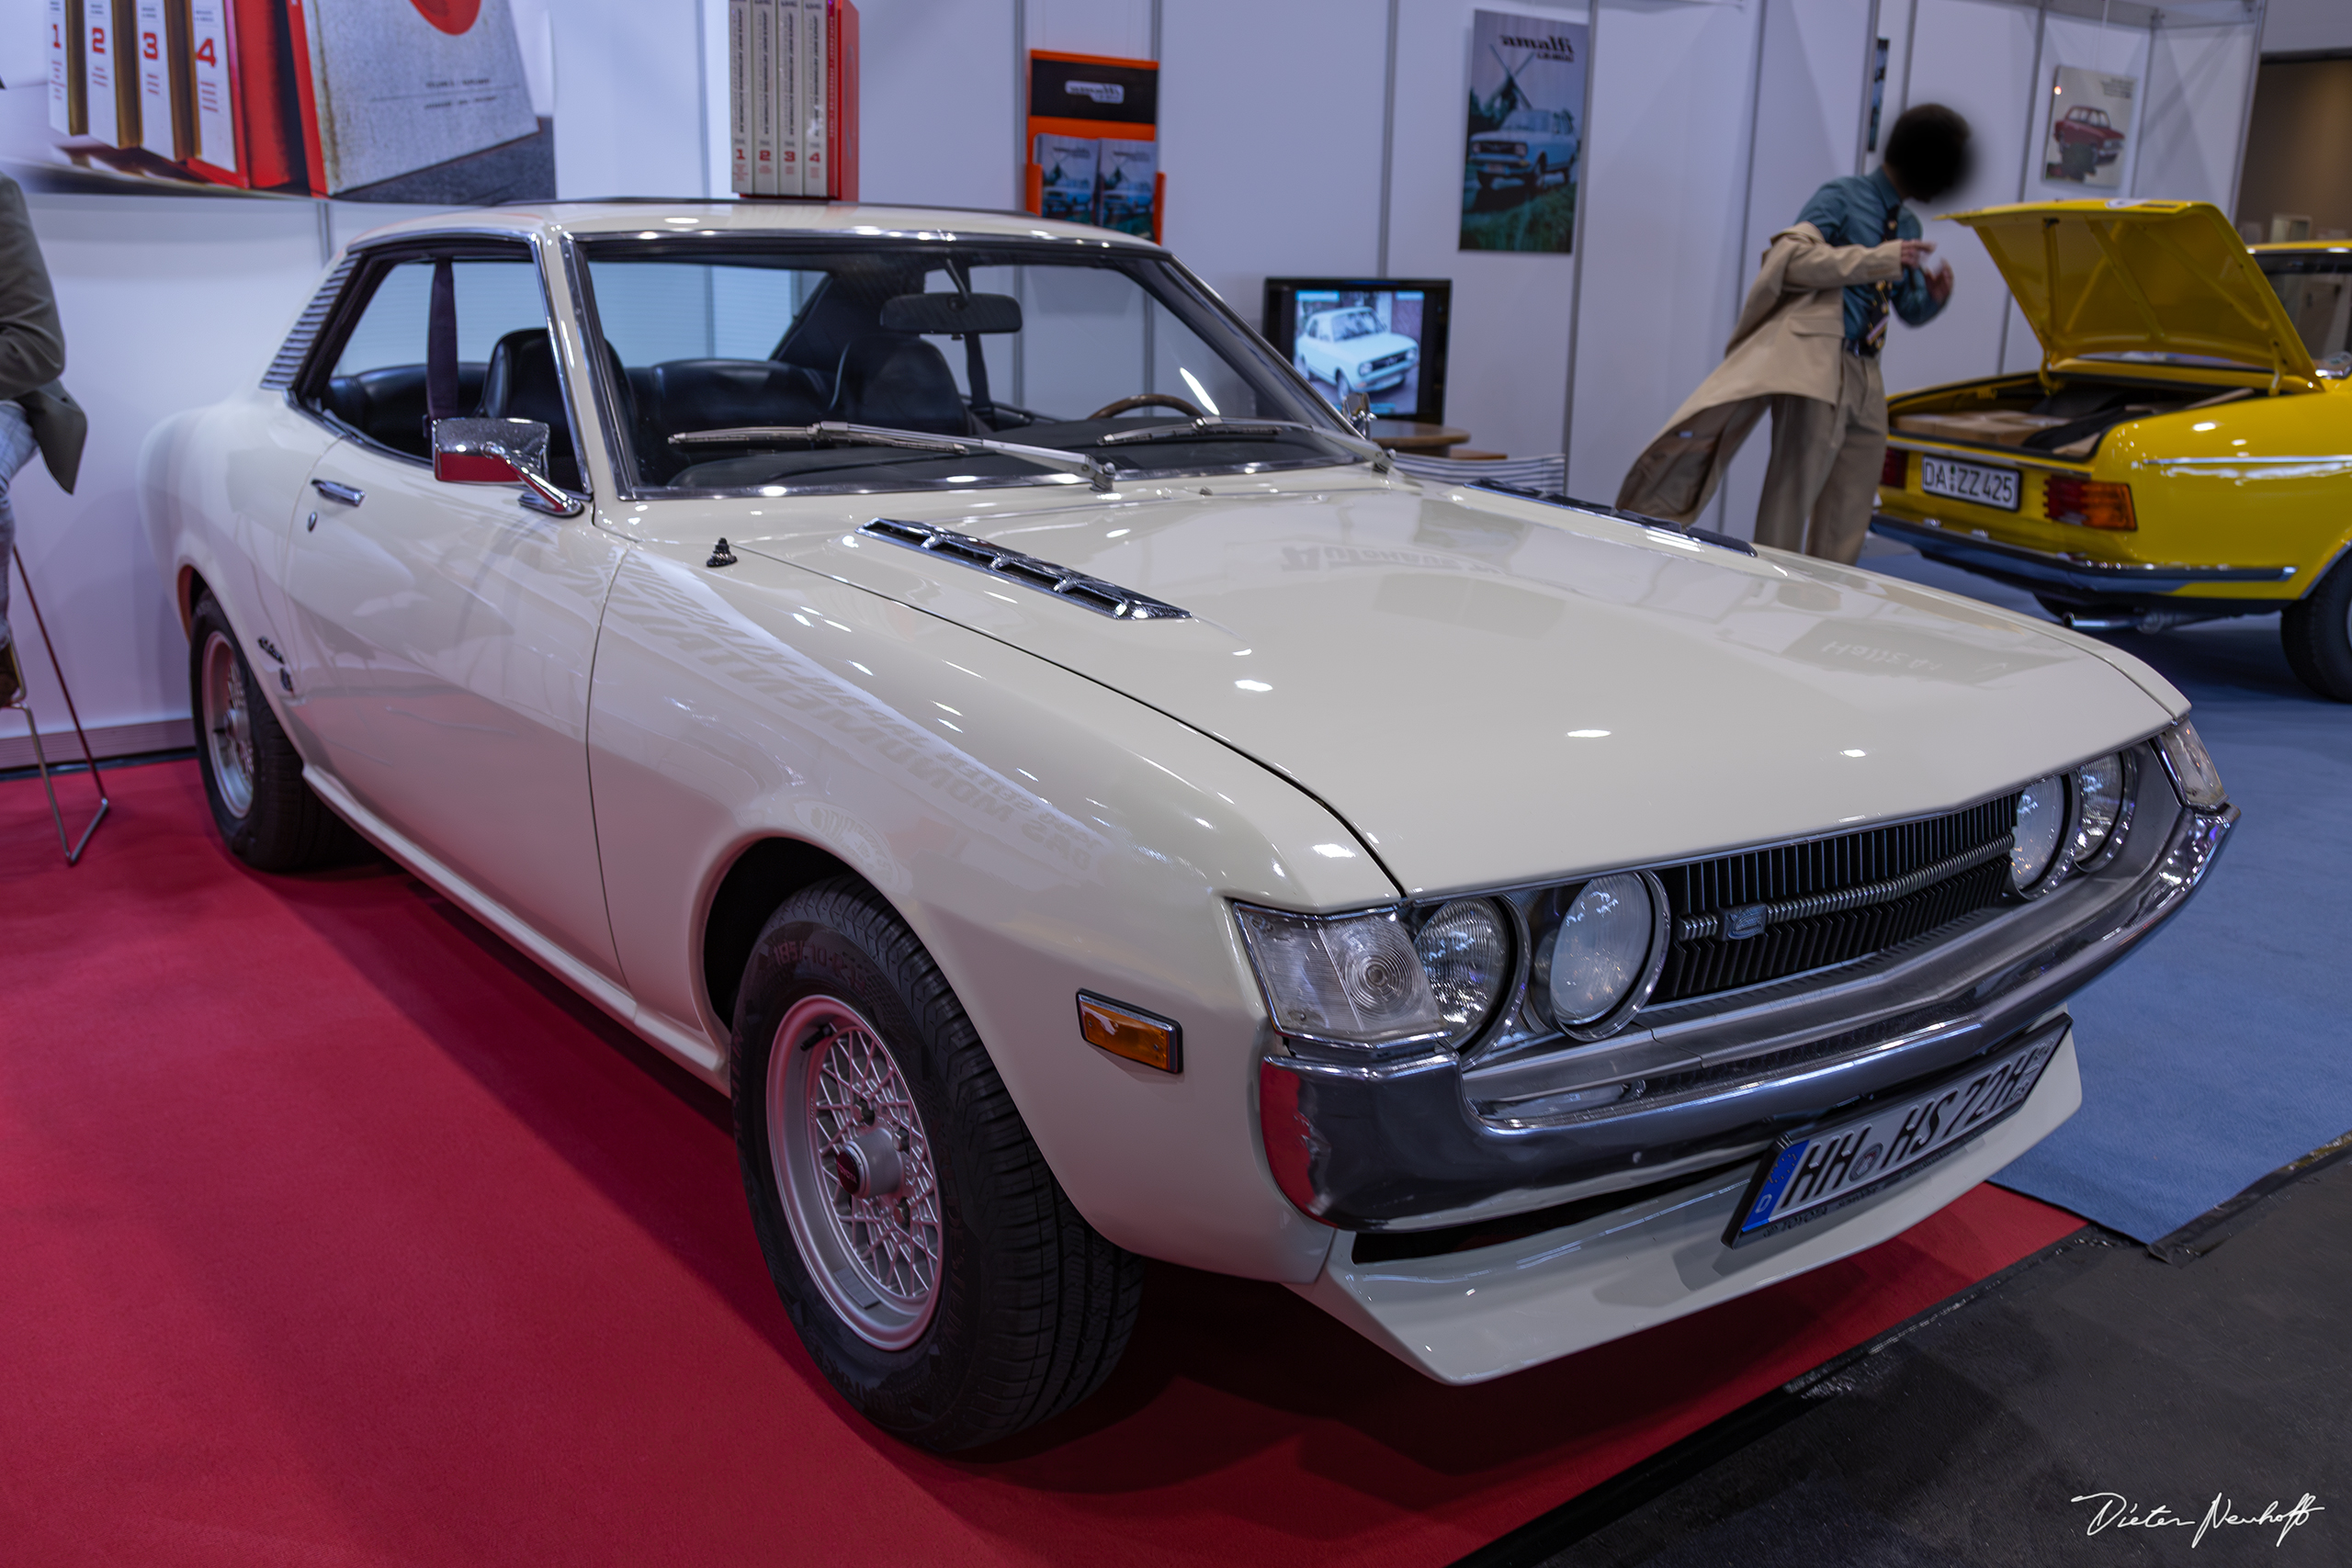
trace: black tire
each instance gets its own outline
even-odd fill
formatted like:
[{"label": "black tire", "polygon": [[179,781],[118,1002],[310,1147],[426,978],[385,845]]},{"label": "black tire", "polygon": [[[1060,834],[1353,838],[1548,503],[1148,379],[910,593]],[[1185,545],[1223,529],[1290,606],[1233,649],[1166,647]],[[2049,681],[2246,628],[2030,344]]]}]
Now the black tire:
[{"label": "black tire", "polygon": [[[737,1004],[730,1074],[739,1154],[755,1232],[789,1318],[821,1371],[874,1425],[918,1447],[951,1452],[1007,1438],[1080,1402],[1108,1377],[1133,1330],[1141,1296],[1143,1260],[1099,1235],[1077,1212],[1046,1165],[946,980],[911,931],[873,888],[842,876],[796,893],[767,921],[748,961]],[[852,1145],[880,1135],[892,1175],[879,1192],[849,1190]],[[852,1235],[898,1249],[884,1272],[849,1259]],[[838,1056],[872,1069],[854,1094],[830,1074]],[[845,1262],[819,1275],[803,1247]],[[776,1049],[788,1020],[796,1038]],[[923,1286],[922,1256],[935,1259]],[[862,1183],[869,1160],[854,1162]]]},{"label": "black tire", "polygon": [[2281,616],[2281,641],[2287,660],[2297,677],[2314,693],[2334,701],[2352,703],[2352,553],[2346,554],[2303,598],[2285,607]]},{"label": "black tire", "polygon": [[[342,862],[358,848],[354,832],[313,793],[301,776],[302,761],[275,717],[218,600],[206,592],[191,618],[190,693],[200,772],[214,822],[233,855],[259,871],[288,872]],[[209,690],[211,663],[219,660],[220,682]]]}]

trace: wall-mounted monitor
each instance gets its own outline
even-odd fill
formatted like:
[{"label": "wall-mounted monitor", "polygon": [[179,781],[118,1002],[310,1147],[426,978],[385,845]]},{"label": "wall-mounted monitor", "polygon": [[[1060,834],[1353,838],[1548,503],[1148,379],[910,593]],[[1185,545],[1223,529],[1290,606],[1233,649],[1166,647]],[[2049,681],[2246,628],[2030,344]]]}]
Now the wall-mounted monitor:
[{"label": "wall-mounted monitor", "polygon": [[1442,423],[1451,290],[1450,280],[1283,277],[1265,280],[1263,335],[1337,407],[1352,391],[1365,392],[1377,417]]}]

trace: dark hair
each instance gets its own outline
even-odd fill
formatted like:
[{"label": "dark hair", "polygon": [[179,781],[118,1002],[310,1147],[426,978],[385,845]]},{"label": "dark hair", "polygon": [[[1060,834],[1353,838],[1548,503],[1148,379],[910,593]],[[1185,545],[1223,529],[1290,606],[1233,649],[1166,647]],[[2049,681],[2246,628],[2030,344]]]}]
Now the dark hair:
[{"label": "dark hair", "polygon": [[1933,202],[1966,183],[1972,168],[1971,128],[1963,117],[1945,105],[1928,103],[1908,107],[1894,121],[1888,135],[1883,163],[1907,198],[1925,203]]}]

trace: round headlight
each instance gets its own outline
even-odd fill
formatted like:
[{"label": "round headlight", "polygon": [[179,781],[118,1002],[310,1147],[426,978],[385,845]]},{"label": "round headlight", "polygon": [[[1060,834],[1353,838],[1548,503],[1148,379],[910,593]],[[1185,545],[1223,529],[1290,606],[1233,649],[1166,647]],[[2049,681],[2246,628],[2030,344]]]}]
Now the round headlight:
[{"label": "round headlight", "polygon": [[2066,785],[2064,776],[2052,775],[2032,782],[2021,794],[2018,807],[2017,823],[2010,857],[2010,882],[2014,890],[2024,892],[2030,890],[2046,876],[2058,851],[2066,825]]},{"label": "round headlight", "polygon": [[1547,991],[1555,1021],[1568,1028],[1600,1021],[1626,998],[1644,976],[1655,932],[1656,910],[1647,880],[1637,874],[1619,874],[1592,880],[1584,886],[1565,914],[1551,947]]},{"label": "round headlight", "polygon": [[1511,980],[1511,950],[1504,925],[1494,906],[1484,900],[1463,899],[1444,904],[1420,929],[1415,943],[1432,996],[1453,1044],[1464,1043],[1482,1026]]},{"label": "round headlight", "polygon": [[2074,841],[2074,857],[2077,863],[2089,861],[2105,847],[2120,817],[2124,789],[2124,759],[2116,753],[2086,765],[2075,773],[2077,819]]}]

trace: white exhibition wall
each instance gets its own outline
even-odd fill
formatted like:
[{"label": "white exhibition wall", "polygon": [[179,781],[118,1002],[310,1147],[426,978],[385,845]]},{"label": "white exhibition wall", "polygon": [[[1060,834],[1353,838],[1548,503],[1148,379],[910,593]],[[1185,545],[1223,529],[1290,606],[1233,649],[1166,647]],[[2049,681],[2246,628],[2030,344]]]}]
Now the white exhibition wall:
[{"label": "white exhibition wall", "polygon": [[[2154,14],[2123,0],[1498,0],[1486,6],[1593,24],[1593,62],[1578,256],[1461,252],[1455,249],[1471,0],[864,0],[864,194],[879,201],[1002,209],[1019,192],[1021,51],[1032,48],[1161,59],[1168,243],[1252,322],[1267,275],[1337,272],[1452,278],[1456,292],[1448,417],[1483,447],[1525,456],[1566,449],[1572,493],[1609,500],[1633,455],[1715,362],[1758,254],[1824,177],[1862,170],[1871,39],[1891,40],[1883,126],[1910,102],[1946,101],[1970,116],[1984,156],[1966,205],[2064,194],[2031,177],[2053,66],[2078,63],[2143,77],[2141,122],[2124,195],[2231,198],[2256,38],[2236,0],[2198,0]],[[69,341],[68,381],[94,418],[80,493],[63,497],[36,464],[17,481],[20,541],[87,722],[108,754],[186,742],[184,648],[137,522],[132,470],[144,434],[169,412],[215,398],[256,372],[334,247],[368,227],[418,209],[224,197],[29,194],[54,278]],[[514,0],[536,100],[555,117],[559,192],[567,197],[724,191],[724,0]],[[1896,328],[1885,364],[1892,389],[2031,365],[2032,337],[2009,309],[1997,274],[1964,228],[1932,217],[1928,229],[1959,275],[1953,305],[1925,332]],[[1758,438],[1711,522],[1748,532],[1764,448]],[[0,118],[45,116],[45,94],[0,90]],[[28,660],[41,715],[62,717],[43,659]],[[30,760],[25,742],[5,725],[0,768]]]}]

